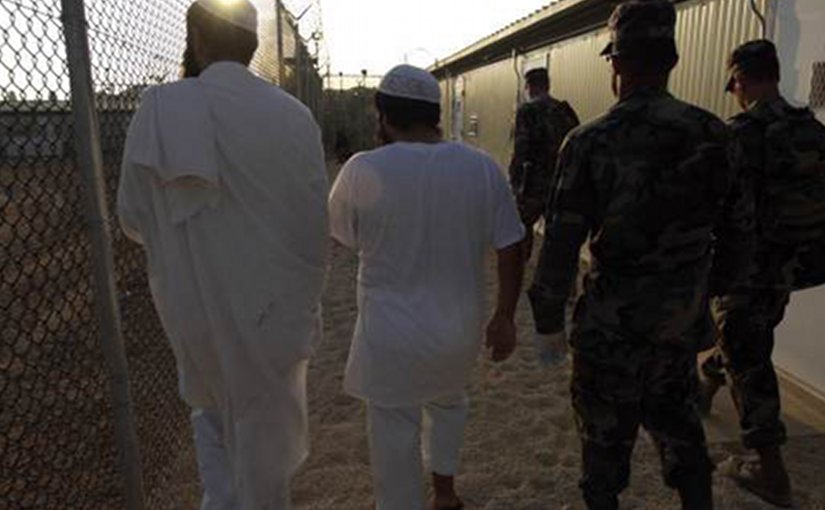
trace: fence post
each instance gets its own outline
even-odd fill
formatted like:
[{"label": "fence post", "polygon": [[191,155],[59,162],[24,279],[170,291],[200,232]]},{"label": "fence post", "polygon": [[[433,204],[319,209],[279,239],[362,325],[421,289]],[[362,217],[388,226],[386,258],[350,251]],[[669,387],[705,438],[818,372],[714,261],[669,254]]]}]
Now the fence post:
[{"label": "fence post", "polygon": [[277,29],[276,36],[278,67],[278,86],[285,90],[286,90],[285,77],[285,61],[283,41],[283,5],[281,0],[275,0],[276,18]]},{"label": "fence post", "polygon": [[102,350],[108,370],[115,424],[119,471],[123,479],[127,510],[144,510],[145,506],[140,453],[130,391],[128,368],[117,298],[111,233],[108,225],[109,214],[106,200],[99,126],[94,101],[89,45],[84,0],[62,0],[62,21],[69,67],[73,124],[76,151],[87,200],[87,223],[92,247],[95,302]]},{"label": "fence post", "polygon": [[304,47],[297,24],[295,25],[289,24],[292,30],[296,41],[295,60],[294,64],[296,72],[296,97],[307,106],[309,105],[305,91],[305,80]]}]

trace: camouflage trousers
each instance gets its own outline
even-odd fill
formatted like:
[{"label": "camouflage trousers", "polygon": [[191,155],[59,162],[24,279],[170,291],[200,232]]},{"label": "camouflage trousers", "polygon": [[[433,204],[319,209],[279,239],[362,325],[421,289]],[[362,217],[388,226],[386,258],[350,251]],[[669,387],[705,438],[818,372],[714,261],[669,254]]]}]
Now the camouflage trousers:
[{"label": "camouflage trousers", "polygon": [[572,391],[574,409],[583,451],[583,473],[580,484],[588,509],[618,509],[618,496],[629,484],[631,455],[641,426],[650,434],[659,452],[665,483],[672,488],[685,489],[700,487],[710,488],[713,465],[708,455],[703,427],[695,407],[698,382],[694,350],[685,348],[642,343],[637,345],[621,344],[605,346],[609,352],[587,353],[579,351],[574,353]]},{"label": "camouflage trousers", "polygon": [[777,378],[772,361],[775,340],[774,331],[783,319],[790,295],[788,291],[767,289],[745,292],[724,298],[714,307],[718,331],[718,343],[714,353],[702,365],[701,369],[704,376],[724,384],[726,371],[731,383],[731,390],[739,416],[743,443],[746,448],[756,448],[778,446],[786,442],[786,429],[780,417],[780,398]]}]

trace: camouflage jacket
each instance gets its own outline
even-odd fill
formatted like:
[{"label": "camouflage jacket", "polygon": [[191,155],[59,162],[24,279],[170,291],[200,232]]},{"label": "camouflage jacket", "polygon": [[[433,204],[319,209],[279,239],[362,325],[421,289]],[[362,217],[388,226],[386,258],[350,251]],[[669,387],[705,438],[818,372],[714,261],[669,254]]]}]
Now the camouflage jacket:
[{"label": "camouflage jacket", "polygon": [[809,110],[794,107],[781,97],[757,103],[751,109],[732,118],[730,122],[732,134],[732,165],[749,176],[756,204],[757,249],[745,288],[780,288],[788,290],[795,287],[805,287],[805,278],[820,278],[825,264],[825,166],[825,126],[817,122]]},{"label": "camouflage jacket", "polygon": [[510,183],[515,195],[523,220],[529,224],[535,223],[543,212],[555,181],[556,158],[565,136],[574,128],[579,125],[579,119],[568,103],[559,101],[549,96],[523,104],[517,112],[513,155],[510,167]]},{"label": "camouflage jacket", "polygon": [[719,295],[742,278],[753,249],[753,200],[743,176],[736,175],[728,160],[729,133],[724,123],[708,112],[675,99],[663,89],[642,89],[620,102],[601,118],[571,133],[560,155],[558,188],[548,207],[549,224],[530,296],[538,333],[550,333],[564,328],[564,309],[576,274],[580,247],[590,235],[592,261],[574,317],[573,346],[581,351],[599,347],[592,342],[647,341],[701,348],[713,345],[712,323],[709,311],[709,295]]}]

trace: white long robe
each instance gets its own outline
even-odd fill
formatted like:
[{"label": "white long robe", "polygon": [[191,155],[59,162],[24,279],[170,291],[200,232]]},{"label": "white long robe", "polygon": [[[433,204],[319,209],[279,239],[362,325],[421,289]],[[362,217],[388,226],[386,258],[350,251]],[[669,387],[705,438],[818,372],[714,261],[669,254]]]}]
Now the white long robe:
[{"label": "white long robe", "polygon": [[149,279],[155,303],[177,359],[181,395],[192,408],[218,409],[223,419],[229,456],[242,509],[265,509],[269,481],[291,476],[307,455],[307,433],[305,382],[307,359],[321,335],[320,305],[325,269],[328,228],[326,202],[328,186],[319,129],[308,110],[295,99],[251,74],[245,67],[232,63],[215,63],[199,77],[149,89],[131,125],[127,139],[118,198],[118,214],[127,236],[144,245],[148,258]]}]

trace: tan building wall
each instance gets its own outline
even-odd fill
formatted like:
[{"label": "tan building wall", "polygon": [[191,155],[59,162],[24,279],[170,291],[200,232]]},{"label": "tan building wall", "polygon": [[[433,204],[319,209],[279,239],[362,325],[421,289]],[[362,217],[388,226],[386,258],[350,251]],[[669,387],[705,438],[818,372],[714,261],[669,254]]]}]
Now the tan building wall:
[{"label": "tan building wall", "polygon": [[[809,103],[814,85],[825,89],[825,82],[815,83],[813,70],[816,63],[822,64],[825,60],[825,0],[781,0],[778,6],[775,39],[783,65],[782,72],[782,92],[788,100],[800,105]],[[774,358],[775,363],[825,399],[825,371],[822,367],[825,357],[825,286],[793,294],[785,319],[777,332],[777,343]],[[825,106],[820,106],[816,111],[821,121],[825,122]]]},{"label": "tan building wall", "polygon": [[464,73],[457,77],[452,77],[441,83],[446,83],[442,125],[446,135],[452,139],[461,140],[486,150],[502,165],[506,165],[511,147],[515,113],[518,102],[519,81],[517,69],[512,58]]},{"label": "tan building wall", "polygon": [[[551,77],[551,93],[558,98],[569,101],[584,122],[591,120],[606,111],[615,100],[611,92],[609,64],[599,54],[608,41],[607,30],[602,28],[583,35],[463,73],[443,81],[446,94],[444,121],[445,132],[488,151],[500,164],[506,165],[510,157],[514,119],[522,85],[519,77],[525,69],[548,60]],[[672,77],[671,90],[676,96],[704,107],[726,118],[735,113],[735,104],[724,92],[726,58],[735,46],[747,40],[760,37],[761,29],[757,19],[748,6],[749,0],[696,0],[678,5],[677,42],[682,58]],[[454,99],[456,84],[464,79],[463,113],[456,116]],[[764,11],[768,0],[758,0],[757,5]],[[462,119],[460,131],[455,129],[455,118]]]}]

